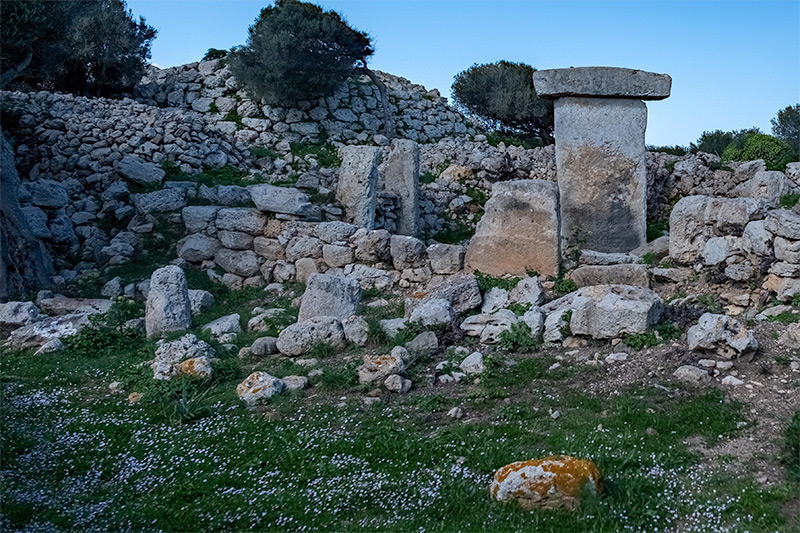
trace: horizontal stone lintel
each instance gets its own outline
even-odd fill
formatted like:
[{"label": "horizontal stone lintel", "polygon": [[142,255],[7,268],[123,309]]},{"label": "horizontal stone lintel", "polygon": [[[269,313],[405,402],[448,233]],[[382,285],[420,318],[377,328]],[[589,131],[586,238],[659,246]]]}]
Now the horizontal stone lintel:
[{"label": "horizontal stone lintel", "polygon": [[659,100],[667,98],[670,94],[672,80],[670,75],[617,67],[575,67],[560,69],[540,70],[533,73],[534,86],[538,96],[546,98],[554,98],[574,96],[639,99],[644,100]]}]

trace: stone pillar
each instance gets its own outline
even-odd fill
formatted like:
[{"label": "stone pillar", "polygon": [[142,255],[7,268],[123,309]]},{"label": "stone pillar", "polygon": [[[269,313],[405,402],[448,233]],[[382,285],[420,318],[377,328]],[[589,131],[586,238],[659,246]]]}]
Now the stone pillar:
[{"label": "stone pillar", "polygon": [[370,230],[375,229],[376,194],[378,175],[378,166],[381,156],[381,148],[369,146],[346,146],[341,149],[342,162],[336,194],[336,198],[345,208],[345,221]]},{"label": "stone pillar", "polygon": [[669,97],[672,79],[667,75],[621,68],[603,67],[574,68],[536,71],[533,75],[535,90],[540,97],[554,99],[556,159],[561,212],[562,246],[566,248],[577,244],[580,248],[604,252],[628,252],[646,243],[646,192],[645,135],[647,110],[643,100],[659,100]]},{"label": "stone pillar", "polygon": [[416,236],[419,230],[419,175],[420,171],[419,150],[418,144],[411,140],[397,139],[392,142],[391,150],[381,177],[379,189],[396,194],[399,199],[400,207],[398,215],[396,233],[402,235]]}]

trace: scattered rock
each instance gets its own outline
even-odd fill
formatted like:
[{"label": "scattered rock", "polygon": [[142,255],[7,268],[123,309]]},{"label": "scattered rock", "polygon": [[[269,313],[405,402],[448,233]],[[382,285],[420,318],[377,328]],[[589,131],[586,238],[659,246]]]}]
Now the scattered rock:
[{"label": "scattered rock", "polygon": [[392,374],[402,374],[405,370],[405,361],[409,356],[408,351],[404,348],[399,346],[392,349],[391,354],[387,355],[364,355],[363,365],[358,368],[359,381],[362,385],[384,380]]},{"label": "scattered rock", "polygon": [[704,385],[710,382],[711,377],[707,371],[691,365],[685,365],[678,368],[672,375],[679,381],[692,386],[697,386]]},{"label": "scattered rock", "polygon": [[337,317],[317,316],[305,321],[292,324],[280,332],[277,343],[277,347],[280,353],[292,357],[302,355],[318,344],[326,344],[336,349],[344,348],[346,342],[341,323]]},{"label": "scattered rock", "polygon": [[309,278],[307,287],[302,297],[300,308],[297,321],[301,322],[316,316],[329,316],[344,320],[353,315],[357,314],[361,296],[361,288],[357,280],[337,275],[315,273]]},{"label": "scattered rock", "polygon": [[459,367],[466,375],[475,375],[482,374],[485,370],[485,366],[483,362],[483,355],[479,352],[473,352],[462,361]]},{"label": "scattered rock", "polygon": [[701,349],[713,352],[722,358],[730,359],[755,352],[758,348],[758,344],[752,332],[746,329],[739,320],[724,315],[705,313],[700,318],[697,324],[688,329],[688,345],[691,350]]},{"label": "scattered rock", "polygon": [[[199,339],[193,334],[187,334],[176,340],[161,343],[156,350],[154,362],[150,365],[154,372],[154,379],[161,380],[167,380],[182,372],[181,362],[192,359],[199,363],[197,366],[198,372],[207,367],[210,374],[210,366],[209,359],[215,355],[215,350],[207,343]],[[186,369],[193,371],[195,367],[191,363]]]},{"label": "scattered rock", "polygon": [[611,339],[620,337],[624,334],[634,334],[643,333],[660,319],[664,309],[663,301],[656,293],[646,288],[623,285],[596,285],[582,288],[578,290],[572,302],[572,314],[570,325],[572,333],[576,335],[584,335],[597,339]]},{"label": "scattered rock", "polygon": [[384,386],[388,391],[393,392],[400,394],[404,394],[408,392],[412,386],[412,382],[408,379],[406,379],[401,376],[397,374],[393,374],[388,376],[384,382]]},{"label": "scattered rock", "polygon": [[147,338],[162,336],[167,333],[186,330],[191,326],[191,307],[185,274],[180,267],[169,265],[155,270],[150,279],[150,287],[146,305],[145,319]]},{"label": "scattered rock", "polygon": [[284,382],[280,379],[272,376],[265,372],[259,371],[251,374],[242,382],[237,387],[237,394],[240,399],[245,402],[248,408],[252,408],[259,404],[268,400],[273,396],[282,392],[285,388]]}]

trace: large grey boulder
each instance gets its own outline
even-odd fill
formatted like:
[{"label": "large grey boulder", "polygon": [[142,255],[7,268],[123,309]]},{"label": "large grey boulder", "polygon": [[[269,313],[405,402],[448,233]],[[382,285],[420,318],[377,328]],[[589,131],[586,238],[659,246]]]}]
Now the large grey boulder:
[{"label": "large grey boulder", "polygon": [[280,332],[276,346],[279,352],[290,357],[294,357],[304,354],[319,344],[325,344],[337,349],[343,348],[346,343],[346,338],[340,321],[337,317],[317,316],[308,320],[292,324]]},{"label": "large grey boulder", "polygon": [[215,254],[214,259],[217,264],[226,272],[234,274],[238,276],[249,277],[256,275],[259,271],[260,265],[259,256],[250,250],[233,250],[224,248],[220,248]]},{"label": "large grey boulder", "polygon": [[191,307],[185,273],[180,267],[169,265],[158,269],[151,275],[149,291],[145,309],[145,325],[148,338],[162,336],[167,333],[186,330],[191,326]]},{"label": "large grey boulder", "polygon": [[453,274],[458,272],[463,268],[466,249],[464,246],[443,244],[436,243],[427,248],[427,253],[433,274]]},{"label": "large grey boulder", "polygon": [[395,221],[398,234],[414,236],[419,232],[419,186],[420,158],[419,145],[412,140],[404,139],[396,139],[392,141],[390,151],[382,174],[380,174],[379,189],[396,194],[399,201],[399,210],[398,217]]},{"label": "large grey boulder", "polygon": [[323,222],[316,226],[314,231],[316,236],[324,242],[330,244],[347,242],[352,235],[359,229],[356,225],[338,221],[332,221],[328,222]]},{"label": "large grey boulder", "polygon": [[28,197],[28,202],[32,205],[40,207],[53,208],[61,208],[69,205],[69,194],[65,186],[54,180],[41,179],[36,181],[23,183],[20,188],[22,193]]},{"label": "large grey boulder", "polygon": [[125,178],[133,182],[143,186],[149,186],[161,184],[166,174],[164,170],[157,165],[153,163],[146,162],[136,155],[129,154],[123,157],[117,165],[117,171]]},{"label": "large grey boulder", "polygon": [[688,345],[691,350],[701,350],[710,351],[723,358],[730,359],[755,352],[758,348],[758,343],[753,334],[737,319],[719,314],[705,313],[700,318],[697,324],[688,329]]},{"label": "large grey boulder", "polygon": [[139,214],[164,213],[180,210],[186,206],[186,193],[183,189],[170,188],[142,194],[132,194],[131,197],[136,209]]},{"label": "large grey boulder", "polygon": [[213,237],[204,234],[196,233],[187,236],[178,241],[177,246],[177,253],[178,257],[190,262],[196,263],[213,258],[218,250],[222,247],[219,240]]},{"label": "large grey boulder", "polygon": [[625,334],[637,334],[644,333],[660,319],[664,309],[663,301],[654,291],[645,288],[623,285],[597,285],[579,289],[572,300],[572,313],[570,328],[573,334],[588,336],[597,339],[607,339],[618,338]]},{"label": "large grey boulder", "polygon": [[0,303],[0,333],[6,333],[10,331],[32,323],[42,318],[39,308],[32,302],[18,302],[13,301],[5,303]]},{"label": "large grey boulder", "polygon": [[415,308],[431,300],[442,298],[448,301],[456,313],[462,314],[481,305],[482,299],[476,278],[471,274],[456,274],[430,286],[421,298],[413,297],[405,299],[405,316],[409,319]]},{"label": "large grey boulder", "polygon": [[247,187],[253,202],[259,210],[268,212],[281,213],[299,216],[308,220],[320,220],[321,212],[318,206],[313,205],[306,194],[294,188],[273,186],[268,184],[260,184]]},{"label": "large grey boulder", "polygon": [[708,240],[714,237],[729,235],[741,235],[748,224],[752,221],[763,219],[767,211],[766,206],[759,200],[748,198],[718,198],[699,195],[686,197],[678,201],[670,214],[670,258],[681,264],[691,264],[698,260]]},{"label": "large grey boulder", "polygon": [[455,313],[449,301],[443,298],[436,298],[427,300],[414,308],[408,321],[425,326],[447,325],[453,320]]},{"label": "large grey boulder", "polygon": [[758,171],[754,177],[736,186],[729,194],[732,197],[740,197],[755,198],[761,200],[770,207],[774,208],[778,206],[782,197],[790,193],[795,186],[782,172],[776,171]]},{"label": "large grey boulder", "polygon": [[252,235],[261,235],[267,220],[265,216],[259,210],[251,208],[223,208],[218,211],[216,217],[216,228],[219,230],[224,230],[248,233]]},{"label": "large grey boulder", "polygon": [[355,257],[358,261],[365,262],[381,262],[391,258],[390,251],[390,236],[389,232],[383,229],[369,231],[362,227],[351,236],[350,241],[354,248]]},{"label": "large grey boulder", "polygon": [[315,273],[310,276],[305,292],[302,297],[298,317],[298,323],[316,316],[324,316],[335,317],[340,320],[344,320],[357,313],[361,298],[361,288],[358,282],[354,279],[338,275]]},{"label": "large grey boulder", "polygon": [[560,263],[561,237],[561,225],[559,213],[559,188],[553,183],[541,180],[518,180],[493,184],[491,197],[485,206],[485,213],[477,226],[475,235],[470,241],[465,260],[467,268],[493,275],[513,274],[522,275],[532,269],[543,275],[557,275]]},{"label": "large grey boulder", "polygon": [[785,209],[777,209],[769,213],[765,220],[765,228],[772,233],[783,238],[793,240],[800,240],[800,213],[793,212]]},{"label": "large grey boulder", "polygon": [[650,283],[647,268],[644,264],[618,264],[616,265],[586,265],[578,267],[569,274],[571,278],[579,288],[592,285],[613,284],[630,285],[650,288]]},{"label": "large grey boulder", "polygon": [[65,315],[44,318],[12,331],[7,340],[6,344],[9,348],[17,350],[43,346],[51,341],[78,334],[83,328],[89,325],[89,313],[74,313]]},{"label": "large grey boulder", "polygon": [[427,257],[426,246],[422,241],[412,236],[398,235],[392,235],[390,239],[390,251],[394,268],[400,270],[425,266]]},{"label": "large grey boulder", "polygon": [[481,343],[488,344],[499,342],[502,332],[510,330],[511,326],[521,320],[511,311],[506,309],[502,309],[494,313],[483,313],[467,317],[462,323],[460,327],[465,334],[469,336],[479,337]]},{"label": "large grey boulder", "polygon": [[339,179],[335,198],[345,207],[346,221],[370,230],[375,228],[376,195],[378,182],[378,166],[381,155],[381,148],[369,146],[346,146],[341,149],[342,165],[339,172]]},{"label": "large grey boulder", "polygon": [[659,74],[640,70],[614,67],[579,67],[571,68],[540,70],[533,73],[533,81],[538,96],[551,98],[573,96],[615,97],[625,99],[648,100],[660,100],[669,97],[671,89],[671,77],[666,74]]}]

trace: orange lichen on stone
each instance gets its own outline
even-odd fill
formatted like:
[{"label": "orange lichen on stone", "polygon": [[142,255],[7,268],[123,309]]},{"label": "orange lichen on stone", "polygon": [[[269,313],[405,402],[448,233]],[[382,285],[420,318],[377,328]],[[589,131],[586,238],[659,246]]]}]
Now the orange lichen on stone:
[{"label": "orange lichen on stone", "polygon": [[417,291],[413,293],[410,296],[415,299],[422,299],[426,297],[429,293],[425,291]]},{"label": "orange lichen on stone", "polygon": [[538,508],[547,509],[572,509],[576,507],[582,490],[586,487],[597,494],[602,490],[601,472],[593,462],[568,456],[551,456],[541,459],[515,462],[505,466],[496,471],[490,490],[493,497],[500,501],[517,501],[523,509],[530,510]]},{"label": "orange lichen on stone", "polygon": [[211,375],[211,368],[209,360],[205,357],[201,356],[185,360],[179,364],[180,373],[193,377],[200,378],[204,378]]}]

